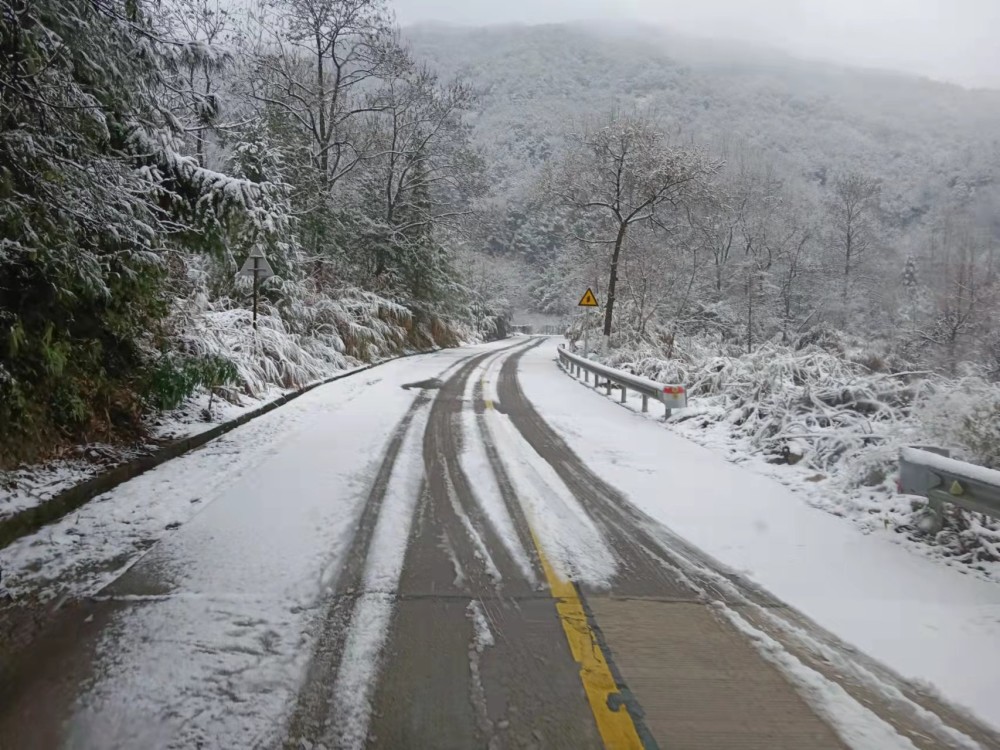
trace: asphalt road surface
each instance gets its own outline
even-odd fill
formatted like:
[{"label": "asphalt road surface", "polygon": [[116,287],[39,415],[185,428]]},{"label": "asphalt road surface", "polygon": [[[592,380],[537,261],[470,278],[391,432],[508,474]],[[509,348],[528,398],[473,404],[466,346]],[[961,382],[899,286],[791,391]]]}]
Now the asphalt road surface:
[{"label": "asphalt road surface", "polygon": [[[442,355],[438,373],[429,379],[409,380],[406,368],[372,388],[406,389],[409,405],[400,419],[385,427],[384,451],[350,491],[363,495],[343,550],[310,615],[296,691],[278,712],[280,722],[250,739],[169,730],[140,740],[82,731],[76,718],[83,705],[100,712],[91,697],[113,655],[124,615],[180,597],[165,552],[155,548],[98,596],[63,608],[45,633],[12,665],[9,683],[0,687],[0,748],[112,747],[455,748],[623,748],[785,750],[879,747],[879,732],[891,731],[917,748],[1000,748],[1000,737],[953,709],[924,695],[755,586],[726,570],[637,509],[580,461],[526,399],[518,382],[518,361],[539,339],[520,339],[503,349]],[[570,492],[613,556],[613,577],[596,583],[559,567],[541,541],[540,526],[548,522],[521,492],[529,472],[542,495]],[[176,642],[172,669],[147,669],[141,658],[130,667],[137,696],[154,680],[174,681],[179,702],[205,676],[182,663],[211,651],[196,622],[191,632],[158,631],[147,634],[151,661],[163,642]],[[789,679],[767,645],[776,645],[835,686],[835,690]],[[228,670],[228,693],[214,693],[234,715],[267,696],[240,692],[240,675]],[[853,699],[875,714],[878,726],[849,726],[835,706]],[[736,611],[766,639],[755,642],[722,611]],[[496,489],[508,522],[481,501],[487,487]],[[471,445],[486,459],[474,473],[462,459]],[[330,486],[331,499],[349,490]]]}]

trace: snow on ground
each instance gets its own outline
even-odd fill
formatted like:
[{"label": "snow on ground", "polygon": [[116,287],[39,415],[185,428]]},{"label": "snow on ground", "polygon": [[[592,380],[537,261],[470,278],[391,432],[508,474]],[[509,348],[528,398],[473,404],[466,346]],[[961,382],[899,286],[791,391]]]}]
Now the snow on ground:
[{"label": "snow on ground", "polygon": [[146,447],[124,448],[107,444],[97,443],[78,447],[71,455],[42,464],[23,467],[15,470],[0,471],[0,521],[18,513],[46,502],[62,492],[97,475],[146,452]]},{"label": "snow on ground", "polygon": [[[200,393],[192,397],[179,409],[155,416],[149,423],[150,443],[126,447],[103,444],[80,445],[71,456],[48,462],[0,472],[0,520],[48,501],[65,490],[140,456],[154,452],[161,443],[199,434],[237,418],[293,391],[272,386],[258,397],[240,396],[237,404],[218,398],[212,399],[210,418],[205,417],[209,404],[209,394]],[[343,371],[345,375],[365,368],[358,367]]]},{"label": "snow on ground", "polygon": [[[475,413],[473,406],[473,394],[477,384],[476,377],[470,377],[464,395],[465,405],[461,412],[462,428],[462,452],[460,456],[460,466],[470,480],[470,487],[477,501],[484,511],[500,539],[523,574],[526,580],[535,582],[535,574],[528,556],[517,535],[514,524],[503,498],[494,472],[489,460],[480,427],[480,416]],[[483,365],[487,371],[501,360],[501,355],[495,355]]]},{"label": "snow on ground", "polygon": [[486,414],[489,431],[498,448],[504,466],[531,527],[536,534],[552,565],[564,578],[578,581],[596,588],[608,588],[617,571],[617,561],[599,529],[555,471],[528,443],[507,416],[490,409]]},{"label": "snow on ground", "polygon": [[730,607],[719,606],[718,611],[739,631],[748,637],[763,657],[777,667],[796,688],[809,705],[834,728],[846,745],[854,750],[917,750],[912,741],[898,734],[895,728],[856,700],[841,686],[808,667],[784,648],[780,643],[754,627]]},{"label": "snow on ground", "polygon": [[[693,397],[689,406],[670,420],[675,430],[708,447],[728,451],[733,461],[745,462],[793,487],[811,504],[836,515],[846,516],[868,531],[895,529],[897,541],[971,570],[1000,579],[1000,522],[966,513],[946,512],[944,528],[931,535],[926,499],[899,495],[894,483],[900,449],[914,445],[934,445],[950,449],[956,458],[1000,469],[1000,386],[971,375],[949,380],[928,372],[871,372],[861,350],[838,355],[812,346],[798,351],[770,343],[750,354],[723,357],[719,343],[694,339],[683,356],[664,360],[644,347],[618,349],[603,361],[662,382],[684,382]],[[637,408],[638,398],[629,398],[629,408]],[[795,466],[785,465],[785,450]]]},{"label": "snow on ground", "polygon": [[[695,419],[670,424],[669,429],[707,448],[727,456],[728,460],[770,477],[788,487],[803,501],[816,508],[849,521],[864,533],[878,535],[895,544],[905,547],[912,553],[922,555],[967,574],[993,581],[1000,581],[1000,562],[956,558],[952,547],[935,544],[926,537],[916,538],[900,531],[910,528],[914,518],[914,501],[924,505],[926,500],[896,493],[892,478],[873,487],[852,487],[802,463],[795,465],[774,464],[752,447],[747,439],[734,437],[725,421],[712,422],[704,427]],[[986,544],[995,532],[984,528],[978,536],[978,544]],[[977,530],[979,522],[973,517],[969,517],[970,527]],[[631,398],[628,406],[638,410]]]},{"label": "snow on ground", "polygon": [[[190,520],[268,458],[281,451],[286,441],[308,430],[381,383],[409,382],[434,376],[449,363],[487,346],[400,359],[317,389],[213,441],[202,448],[171,461],[100,496],[63,519],[17,541],[0,552],[0,567],[4,572],[3,584],[15,595],[32,592],[43,597],[92,594],[112,580],[160,538]],[[413,393],[392,386],[390,393],[410,403]]]},{"label": "snow on ground", "polygon": [[372,710],[372,702],[382,650],[388,635],[416,506],[423,484],[425,468],[422,445],[430,407],[424,405],[410,426],[388,484],[366,561],[363,589],[359,597],[352,615],[342,659],[334,687],[334,711],[331,724],[338,729],[338,748],[363,748],[367,739]]},{"label": "snow on ground", "polygon": [[603,395],[573,381],[555,362],[557,341],[552,339],[524,356],[518,373],[526,396],[589,466],[646,512],[712,556],[746,576],[848,642],[907,677],[933,686],[946,698],[967,708],[998,727],[1000,722],[1000,584],[969,575],[894,542],[892,533],[872,533],[809,505],[776,480],[729,461],[724,453],[697,445],[656,420],[633,415]]},{"label": "snow on ground", "polygon": [[[72,721],[74,740],[84,746],[131,747],[257,746],[279,731],[285,711],[296,692],[312,648],[310,626],[320,593],[340,566],[391,433],[417,394],[400,385],[433,377],[484,346],[398,361],[316,390],[193,453],[170,462],[126,484],[63,521],[0,552],[4,567],[12,569],[18,586],[28,587],[33,569],[45,569],[46,576],[68,571],[71,593],[91,593],[116,574],[81,575],[81,570],[116,557],[130,570],[100,594],[117,608],[97,647],[95,673]],[[165,537],[136,562],[141,542],[163,535],[166,520],[185,524]],[[419,441],[410,441],[399,465],[422,467]],[[366,581],[372,588],[384,584],[385,568],[370,561]],[[396,554],[397,541],[380,534],[374,548]],[[387,497],[387,513],[399,498]],[[399,514],[390,513],[395,532]]]}]

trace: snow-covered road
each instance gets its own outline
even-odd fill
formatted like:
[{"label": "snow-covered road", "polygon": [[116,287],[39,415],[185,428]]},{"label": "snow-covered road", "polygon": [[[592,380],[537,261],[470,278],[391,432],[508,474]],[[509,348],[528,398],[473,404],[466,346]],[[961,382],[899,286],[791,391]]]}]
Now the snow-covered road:
[{"label": "snow-covered road", "polygon": [[322,388],[124,486],[65,520],[0,552],[14,592],[57,591],[68,600],[43,635],[12,664],[0,665],[0,748],[82,748],[424,747],[983,748],[1000,747],[995,731],[942,699],[954,700],[996,727],[1000,667],[1000,587],[963,576],[804,505],[785,488],[701,448],[577,385],[556,367],[554,340],[517,339],[397,361]]}]

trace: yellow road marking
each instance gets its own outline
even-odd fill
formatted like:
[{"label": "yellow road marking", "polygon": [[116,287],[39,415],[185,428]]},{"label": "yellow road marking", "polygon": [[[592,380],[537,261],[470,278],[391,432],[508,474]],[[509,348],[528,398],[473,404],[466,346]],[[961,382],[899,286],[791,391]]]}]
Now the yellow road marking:
[{"label": "yellow road marking", "polygon": [[[552,594],[572,655],[580,666],[580,677],[599,731],[605,746],[611,750],[642,750],[643,746],[631,716],[621,699],[617,684],[589,623],[576,589],[572,582],[565,580],[551,565],[546,558],[533,528],[531,535]],[[611,707],[611,697],[618,697],[615,701],[616,708]]]},{"label": "yellow road marking", "polygon": [[[581,601],[573,583],[562,577],[551,565],[545,556],[535,531],[529,519],[530,534],[541,564],[573,657],[580,667],[580,677],[597,726],[605,747],[611,750],[643,750],[643,745],[631,716],[623,702],[616,682],[595,635],[590,626]],[[492,400],[485,400],[486,408],[492,410],[494,406]],[[617,697],[614,703],[618,708],[611,708],[611,697]]]}]

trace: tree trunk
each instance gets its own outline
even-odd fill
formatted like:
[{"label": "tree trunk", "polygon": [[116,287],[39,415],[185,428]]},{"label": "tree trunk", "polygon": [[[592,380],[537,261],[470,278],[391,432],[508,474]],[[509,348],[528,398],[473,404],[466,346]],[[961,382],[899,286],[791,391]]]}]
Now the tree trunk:
[{"label": "tree trunk", "polygon": [[608,345],[612,328],[613,313],[615,300],[615,293],[618,277],[618,267],[620,254],[626,234],[628,225],[623,223],[620,226],[616,240],[611,265],[603,333],[606,347]]},{"label": "tree trunk", "polygon": [[315,34],[316,54],[316,80],[318,92],[318,119],[320,159],[318,164],[321,174],[321,183],[325,191],[329,184],[329,174],[328,137],[325,113],[326,96],[325,85],[323,43],[320,34],[317,30]]},{"label": "tree trunk", "polygon": [[853,251],[853,245],[852,236],[849,230],[846,240],[845,251],[845,257],[844,276],[842,290],[842,301],[844,310],[845,322],[847,317],[847,307],[848,301],[851,266]]},{"label": "tree trunk", "polygon": [[789,340],[788,333],[791,315],[791,296],[792,292],[791,283],[790,281],[786,292],[786,296],[784,302],[784,312],[782,330],[782,344],[787,345]]}]

